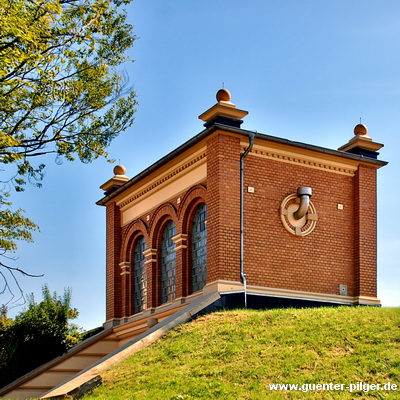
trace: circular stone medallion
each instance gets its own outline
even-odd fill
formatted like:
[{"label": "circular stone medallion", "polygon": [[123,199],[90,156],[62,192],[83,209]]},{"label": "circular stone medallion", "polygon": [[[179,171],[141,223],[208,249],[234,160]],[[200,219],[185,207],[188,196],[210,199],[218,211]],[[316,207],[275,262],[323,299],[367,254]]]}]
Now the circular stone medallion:
[{"label": "circular stone medallion", "polygon": [[311,233],[316,226],[316,222],[318,218],[315,208],[312,202],[310,201],[308,210],[305,216],[298,220],[295,219],[293,214],[296,212],[299,207],[300,200],[296,194],[291,194],[284,199],[281,204],[280,210],[281,220],[286,230],[292,234],[298,236],[305,236]]}]

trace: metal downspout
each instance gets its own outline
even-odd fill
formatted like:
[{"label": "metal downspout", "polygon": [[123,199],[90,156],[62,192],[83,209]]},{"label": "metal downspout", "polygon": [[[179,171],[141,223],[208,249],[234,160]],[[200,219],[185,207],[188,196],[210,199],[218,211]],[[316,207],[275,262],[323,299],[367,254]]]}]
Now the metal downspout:
[{"label": "metal downspout", "polygon": [[241,277],[244,287],[244,295],[245,307],[247,310],[247,286],[246,275],[244,271],[244,159],[251,150],[253,146],[255,137],[255,133],[249,132],[249,145],[247,149],[241,154],[240,159],[240,273]]},{"label": "metal downspout", "polygon": [[297,190],[297,197],[300,198],[300,204],[298,209],[294,212],[293,217],[297,220],[298,220],[304,217],[308,210],[310,202],[310,198],[312,195],[312,188],[310,187],[299,187]]}]

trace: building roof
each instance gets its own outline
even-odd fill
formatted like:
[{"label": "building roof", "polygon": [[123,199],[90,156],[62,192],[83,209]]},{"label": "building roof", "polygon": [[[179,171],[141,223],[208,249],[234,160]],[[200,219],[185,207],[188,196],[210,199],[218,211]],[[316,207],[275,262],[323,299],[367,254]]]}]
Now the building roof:
[{"label": "building roof", "polygon": [[218,130],[221,130],[232,133],[246,136],[255,135],[255,138],[272,142],[309,150],[316,152],[353,160],[373,165],[379,168],[386,165],[388,162],[365,156],[327,148],[290,140],[257,132],[246,130],[233,126],[222,124],[216,121],[212,125],[193,137],[171,152],[126,182],[116,189],[108,193],[95,204],[104,205],[124,191],[152,173],[208,136]]}]

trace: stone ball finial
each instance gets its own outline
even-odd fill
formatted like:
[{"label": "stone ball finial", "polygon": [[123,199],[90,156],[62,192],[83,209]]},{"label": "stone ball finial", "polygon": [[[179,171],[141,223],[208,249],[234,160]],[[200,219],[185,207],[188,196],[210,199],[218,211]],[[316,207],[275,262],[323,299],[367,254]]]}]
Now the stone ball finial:
[{"label": "stone ball finial", "polygon": [[359,123],[361,124],[356,125],[354,129],[354,133],[356,136],[363,135],[367,135],[368,130],[366,125]]},{"label": "stone ball finial", "polygon": [[117,175],[125,175],[126,171],[126,168],[122,165],[116,165],[113,170],[114,174]]},{"label": "stone ball finial", "polygon": [[231,96],[230,92],[226,89],[221,89],[217,92],[216,97],[217,101],[219,102],[221,101],[230,102],[231,98]]}]

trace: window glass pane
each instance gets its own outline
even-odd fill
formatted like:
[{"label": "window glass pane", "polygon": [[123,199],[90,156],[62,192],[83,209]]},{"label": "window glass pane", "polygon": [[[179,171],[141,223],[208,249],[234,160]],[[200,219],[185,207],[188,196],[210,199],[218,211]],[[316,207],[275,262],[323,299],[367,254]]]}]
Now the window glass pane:
[{"label": "window glass pane", "polygon": [[143,254],[146,248],[146,243],[145,239],[142,235],[138,240],[134,252],[134,310],[134,314],[144,310],[146,307],[146,292],[147,294],[146,285],[147,281],[146,277],[146,273],[145,258]]},{"label": "window glass pane", "polygon": [[193,220],[192,227],[192,291],[195,292],[202,289],[206,283],[207,275],[207,236],[206,221],[207,217],[206,212],[206,204],[201,204],[198,209]]},{"label": "window glass pane", "polygon": [[176,231],[175,224],[171,220],[165,228],[162,238],[161,249],[161,302],[163,303],[171,301],[175,299],[176,281],[176,259],[175,244],[171,239],[176,235]]}]

